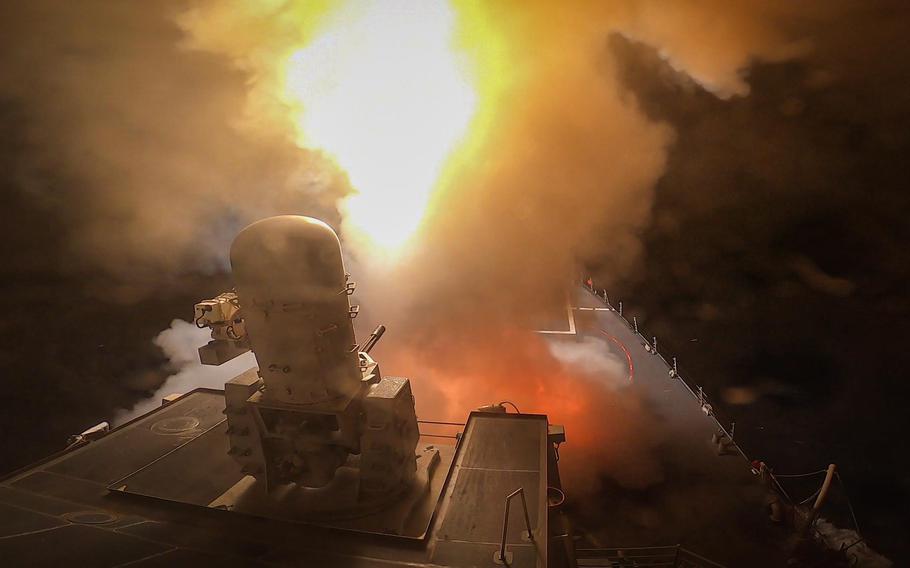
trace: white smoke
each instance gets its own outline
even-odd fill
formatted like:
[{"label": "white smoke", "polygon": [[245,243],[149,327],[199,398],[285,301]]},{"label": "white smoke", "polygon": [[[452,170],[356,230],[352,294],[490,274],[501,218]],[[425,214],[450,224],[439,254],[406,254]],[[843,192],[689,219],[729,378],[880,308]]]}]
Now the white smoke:
[{"label": "white smoke", "polygon": [[585,337],[579,340],[565,341],[552,341],[548,343],[551,354],[565,365],[587,375],[598,379],[599,384],[615,390],[627,385],[628,370],[626,361],[620,358],[612,352],[607,341],[596,337]]},{"label": "white smoke", "polygon": [[170,327],[159,333],[153,341],[163,352],[176,372],[167,378],[158,390],[149,398],[138,403],[130,409],[118,413],[112,422],[117,425],[148,412],[160,405],[163,397],[175,393],[183,394],[199,387],[222,389],[227,381],[256,365],[255,358],[251,351],[219,366],[202,365],[199,361],[198,348],[206,344],[210,339],[210,330],[197,328],[193,323],[178,319],[171,321]]}]

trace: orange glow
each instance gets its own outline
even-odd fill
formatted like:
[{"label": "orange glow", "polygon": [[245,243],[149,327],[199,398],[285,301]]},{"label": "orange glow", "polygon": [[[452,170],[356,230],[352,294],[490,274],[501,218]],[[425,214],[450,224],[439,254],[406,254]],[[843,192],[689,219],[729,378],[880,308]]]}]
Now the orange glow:
[{"label": "orange glow", "polygon": [[396,253],[417,230],[429,204],[433,190],[439,184],[448,160],[465,136],[477,105],[477,96],[470,80],[468,62],[456,43],[456,13],[446,0],[362,2],[350,0],[339,3],[325,16],[308,45],[289,54],[284,75],[284,99],[294,114],[300,146],[323,150],[346,172],[355,192],[342,205],[348,236],[367,242],[377,251]]},{"label": "orange glow", "polygon": [[645,486],[660,477],[661,473],[651,451],[660,441],[662,434],[657,430],[644,401],[633,388],[611,389],[606,384],[621,382],[614,378],[590,375],[562,363],[551,354],[544,338],[535,333],[516,329],[497,329],[476,337],[432,339],[419,350],[410,349],[403,343],[389,343],[382,348],[382,363],[386,372],[410,369],[419,418],[464,421],[468,410],[506,400],[514,402],[522,412],[546,414],[551,422],[565,425],[568,440],[559,467],[577,493],[587,493],[598,484],[597,476],[605,472],[630,487]]}]

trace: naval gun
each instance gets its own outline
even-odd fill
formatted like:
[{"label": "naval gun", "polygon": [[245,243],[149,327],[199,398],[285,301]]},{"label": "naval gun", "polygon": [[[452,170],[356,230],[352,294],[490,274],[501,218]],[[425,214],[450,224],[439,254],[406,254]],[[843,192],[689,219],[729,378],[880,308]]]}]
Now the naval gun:
[{"label": "naval gun", "polygon": [[344,269],[340,242],[335,232],[324,222],[308,217],[288,215],[263,219],[243,229],[234,240],[229,254],[236,289],[195,305],[196,326],[210,328],[212,340],[198,351],[203,364],[221,364],[251,349],[259,366],[225,383],[225,400],[231,456],[271,494],[289,486],[307,489],[309,507],[324,509],[365,506],[400,495],[414,484],[418,467],[418,426],[409,378],[384,377],[369,352],[386,330],[380,325],[362,346],[357,344],[352,321],[360,310],[348,300],[356,287]]}]

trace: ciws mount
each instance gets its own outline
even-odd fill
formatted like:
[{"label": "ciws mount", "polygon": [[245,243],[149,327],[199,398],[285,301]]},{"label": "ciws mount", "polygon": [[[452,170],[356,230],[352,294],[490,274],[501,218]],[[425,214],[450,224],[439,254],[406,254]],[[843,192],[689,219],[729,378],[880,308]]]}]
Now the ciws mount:
[{"label": "ciws mount", "polygon": [[212,340],[198,351],[203,364],[219,365],[251,349],[259,366],[229,381],[224,388],[231,456],[268,496],[296,491],[295,501],[301,507],[319,515],[336,513],[343,516],[379,509],[409,493],[423,493],[430,472],[440,458],[432,449],[416,452],[419,436],[411,387],[408,378],[384,377],[369,352],[385,330],[380,325],[362,346],[356,343],[352,321],[359,309],[348,301],[355,288],[344,268],[339,238],[326,223],[309,217],[287,215],[264,219],[244,228],[234,240],[229,254],[236,289],[195,305],[195,325],[210,328]]}]

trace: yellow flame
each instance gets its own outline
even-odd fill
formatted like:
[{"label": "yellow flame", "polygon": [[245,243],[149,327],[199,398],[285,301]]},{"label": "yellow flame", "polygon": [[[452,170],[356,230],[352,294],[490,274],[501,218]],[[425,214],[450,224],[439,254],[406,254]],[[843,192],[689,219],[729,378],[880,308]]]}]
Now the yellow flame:
[{"label": "yellow flame", "polygon": [[290,54],[285,79],[285,97],[295,111],[300,145],[325,151],[347,174],[355,192],[345,202],[346,229],[354,229],[382,250],[394,252],[415,233],[424,215],[434,188],[439,183],[447,161],[468,129],[477,102],[464,59],[456,46],[456,14],[446,0],[395,1],[369,2],[347,0],[335,8],[307,46]]}]

